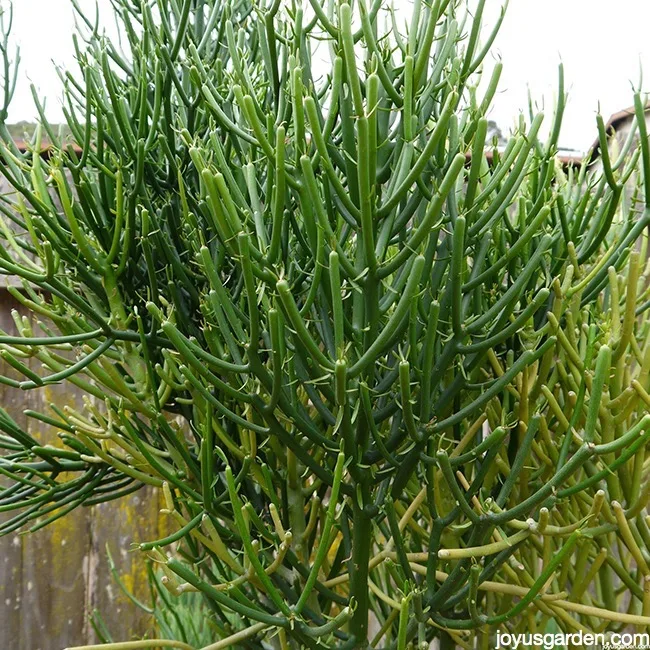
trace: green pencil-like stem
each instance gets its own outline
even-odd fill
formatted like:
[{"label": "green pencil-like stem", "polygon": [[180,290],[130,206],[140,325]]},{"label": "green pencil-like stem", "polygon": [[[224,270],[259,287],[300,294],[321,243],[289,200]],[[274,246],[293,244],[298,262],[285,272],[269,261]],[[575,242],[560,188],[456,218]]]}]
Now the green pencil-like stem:
[{"label": "green pencil-like stem", "polygon": [[[158,3],[112,0],[121,38],[118,48],[72,0],[81,30],[74,42],[78,70],[62,73],[65,125],[58,134],[33,91],[40,123],[21,152],[4,124],[17,72],[11,58],[8,14],[0,12],[0,173],[10,188],[0,204],[0,269],[15,307],[0,338],[0,378],[6,400],[0,414],[0,535],[39,530],[77,508],[124,498],[145,485],[162,496],[161,533],[135,541],[135,561],[152,563],[131,594],[112,567],[121,589],[167,634],[179,628],[178,648],[362,648],[489,647],[496,624],[515,634],[551,629],[612,631],[649,621],[650,267],[650,157],[643,96],[637,92],[628,135],[618,147],[600,115],[593,124],[600,150],[587,161],[559,158],[567,81],[561,65],[554,114],[521,113],[507,134],[487,119],[508,62],[498,62],[483,82],[480,75],[504,16],[484,31],[487,0],[415,0],[408,21],[386,0],[282,2],[191,0]],[[37,390],[41,410],[14,407]],[[128,640],[113,647],[141,647],[158,641]]]}]

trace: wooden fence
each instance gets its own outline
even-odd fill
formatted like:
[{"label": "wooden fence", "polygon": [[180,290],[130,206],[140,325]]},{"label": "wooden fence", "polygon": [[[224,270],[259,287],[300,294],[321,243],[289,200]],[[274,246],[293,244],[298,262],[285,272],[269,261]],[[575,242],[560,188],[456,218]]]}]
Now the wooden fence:
[{"label": "wooden fence", "polygon": [[[140,552],[132,552],[132,544],[140,541],[156,539],[168,533],[159,514],[159,495],[154,491],[143,489],[121,500],[89,508],[79,508],[51,525],[32,534],[12,534],[0,538],[0,650],[61,650],[65,647],[97,642],[89,620],[94,611],[99,612],[115,640],[129,640],[141,637],[153,623],[125,597],[110,575],[106,551],[107,545],[124,582],[136,596],[147,602],[149,595],[144,558]],[[50,444],[57,444],[56,430],[23,415],[27,408],[47,413],[50,402],[60,406],[71,405],[80,400],[80,393],[69,382],[32,391],[23,391],[0,385],[0,405],[35,437]],[[23,310],[6,290],[10,280],[0,275],[0,329],[15,334],[11,313],[13,309]],[[0,374],[10,374],[8,367],[0,362]],[[13,513],[0,513],[0,517],[9,518]]]}]

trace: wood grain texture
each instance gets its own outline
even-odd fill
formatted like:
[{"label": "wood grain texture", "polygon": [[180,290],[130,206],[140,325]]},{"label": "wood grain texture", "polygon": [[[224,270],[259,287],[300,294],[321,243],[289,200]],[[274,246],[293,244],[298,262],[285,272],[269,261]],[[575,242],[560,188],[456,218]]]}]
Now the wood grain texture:
[{"label": "wood grain texture", "polygon": [[[164,522],[160,522],[158,493],[143,489],[123,499],[91,508],[79,508],[46,528],[29,535],[11,534],[0,539],[0,650],[60,650],[64,647],[97,642],[88,620],[95,609],[101,614],[115,640],[127,640],[139,637],[150,627],[151,621],[126,598],[110,576],[106,553],[108,546],[123,581],[142,600],[147,601],[148,588],[143,554],[131,550],[134,543],[158,538]],[[54,428],[26,418],[23,413],[27,408],[47,412],[50,402],[62,407],[81,403],[81,393],[69,383],[26,392],[0,385],[0,405],[35,437],[50,444],[60,444]],[[23,311],[5,289],[0,287],[0,329],[16,334],[11,314],[12,309]],[[0,373],[10,374],[4,363],[0,363]],[[13,514],[0,514],[5,519]]]}]

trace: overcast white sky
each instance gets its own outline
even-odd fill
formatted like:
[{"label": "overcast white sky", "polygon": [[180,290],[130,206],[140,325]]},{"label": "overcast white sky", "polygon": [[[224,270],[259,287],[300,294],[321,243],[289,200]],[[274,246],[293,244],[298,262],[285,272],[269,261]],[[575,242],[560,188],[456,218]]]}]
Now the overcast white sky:
[{"label": "overcast white sky", "polygon": [[[504,24],[491,55],[493,61],[500,56],[504,65],[504,72],[491,116],[504,128],[508,128],[519,110],[526,107],[528,88],[539,103],[552,108],[557,81],[557,67],[560,60],[564,61],[566,81],[570,96],[560,145],[581,150],[586,150],[595,138],[595,115],[599,106],[606,120],[611,113],[632,105],[632,84],[637,85],[641,66],[647,72],[643,90],[650,90],[650,2],[644,0],[511,0]],[[31,120],[35,115],[28,84],[32,81],[48,100],[48,115],[53,122],[62,119],[58,98],[60,85],[52,61],[65,66],[74,65],[71,36],[73,29],[72,12],[70,0],[14,0],[14,38],[21,44],[22,65],[19,83],[10,114],[10,121]],[[498,14],[501,0],[487,0],[486,28]],[[408,0],[394,0],[395,7],[406,4]],[[99,0],[100,6],[109,7],[109,0]],[[90,0],[80,0],[80,4],[92,6]],[[9,0],[0,0],[0,6],[7,6]]]}]

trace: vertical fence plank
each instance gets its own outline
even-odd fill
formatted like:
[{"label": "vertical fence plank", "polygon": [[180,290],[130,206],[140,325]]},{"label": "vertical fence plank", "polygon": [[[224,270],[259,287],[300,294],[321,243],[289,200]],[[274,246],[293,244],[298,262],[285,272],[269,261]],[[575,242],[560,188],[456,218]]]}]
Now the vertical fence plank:
[{"label": "vertical fence plank", "polygon": [[[131,552],[132,543],[159,537],[159,498],[155,490],[141,490],[127,498],[91,508],[80,508],[32,535],[11,535],[0,538],[0,649],[23,650],[60,650],[67,646],[97,642],[89,620],[94,610],[99,612],[116,641],[140,637],[151,624],[150,619],[125,597],[110,576],[105,548],[108,543],[124,584],[139,598],[147,602],[148,592],[144,559],[139,552]],[[35,437],[49,444],[60,444],[55,429],[24,417],[23,410],[32,409],[47,412],[51,402],[60,406],[81,404],[81,395],[72,385],[64,384],[26,392],[0,385],[0,405]],[[0,287],[0,329],[15,334],[10,311],[20,306]],[[0,372],[9,374],[5,364],[0,364]],[[0,516],[5,518],[13,516],[9,513]]]},{"label": "vertical fence plank", "polygon": [[[0,648],[20,647],[11,642],[20,639],[23,558],[22,557],[22,538],[17,534],[13,533],[0,539]],[[22,414],[22,400],[24,396],[21,392],[0,384],[0,405],[11,414],[20,425],[24,425],[27,418]],[[11,302],[7,301],[5,291],[0,291],[0,328],[6,331],[13,331],[13,326],[10,311]],[[10,370],[5,362],[0,362],[0,373],[8,375]],[[0,521],[6,521],[12,517],[12,512],[0,513]],[[0,484],[6,485],[8,480],[0,476]]]},{"label": "vertical fence plank", "polygon": [[[60,648],[77,645],[85,641],[85,612],[83,606],[85,599],[88,569],[88,551],[90,547],[90,517],[87,509],[78,508],[39,531],[23,537],[22,607],[21,614],[21,650]],[[25,394],[26,407],[47,413],[52,402],[61,407],[79,405],[82,401],[76,391],[66,384],[45,387]],[[44,444],[60,445],[55,429],[29,418],[29,433]]]},{"label": "vertical fence plank", "polygon": [[93,592],[93,607],[100,611],[109,630],[119,632],[119,640],[130,640],[144,632],[143,628],[150,622],[144,612],[135,610],[134,606],[111,577],[106,548],[110,550],[116,569],[126,589],[144,604],[149,604],[150,596],[144,555],[133,547],[141,542],[158,538],[158,499],[155,488],[147,487],[119,502],[102,504],[92,510],[93,547],[91,551],[95,556],[96,576]]},{"label": "vertical fence plank", "polygon": [[79,509],[47,527],[23,538],[22,604],[21,611],[20,650],[53,650],[79,644],[85,642],[85,618],[84,605],[86,589],[87,560],[89,544],[89,520],[87,511]]}]

